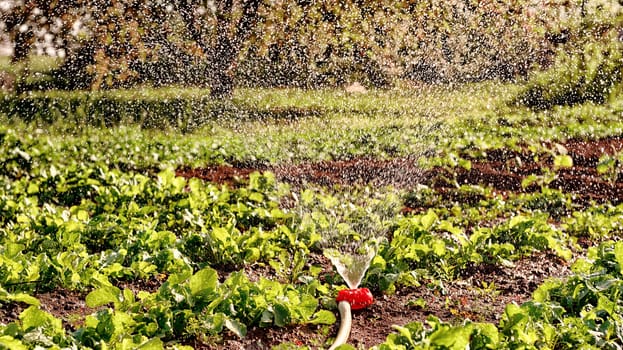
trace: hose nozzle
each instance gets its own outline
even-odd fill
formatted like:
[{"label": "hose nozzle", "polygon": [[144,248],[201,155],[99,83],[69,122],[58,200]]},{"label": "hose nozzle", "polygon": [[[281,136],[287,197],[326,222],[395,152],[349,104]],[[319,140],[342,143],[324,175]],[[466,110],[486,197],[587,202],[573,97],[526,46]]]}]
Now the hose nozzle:
[{"label": "hose nozzle", "polygon": [[343,301],[347,301],[350,305],[352,310],[356,310],[364,308],[372,304],[374,299],[372,294],[368,288],[360,288],[356,289],[347,289],[339,291],[337,296],[336,301],[340,302]]},{"label": "hose nozzle", "polygon": [[368,288],[360,288],[356,289],[348,289],[339,291],[336,300],[338,303],[338,309],[340,313],[340,325],[337,336],[333,345],[328,350],[333,350],[341,345],[346,343],[350,334],[352,323],[351,309],[355,310],[365,308],[373,303],[373,298],[372,294]]}]

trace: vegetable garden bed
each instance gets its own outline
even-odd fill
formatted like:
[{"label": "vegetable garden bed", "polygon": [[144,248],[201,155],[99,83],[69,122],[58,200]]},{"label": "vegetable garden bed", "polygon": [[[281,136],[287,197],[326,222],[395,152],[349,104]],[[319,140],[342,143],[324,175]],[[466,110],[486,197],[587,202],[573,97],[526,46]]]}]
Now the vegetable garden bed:
[{"label": "vegetable garden bed", "polygon": [[[574,194],[577,200],[587,202],[591,200],[616,204],[623,202],[623,172],[619,169],[620,164],[615,157],[623,151],[623,138],[614,137],[596,140],[575,140],[559,143],[555,147],[564,150],[564,155],[569,157],[569,165],[556,166],[554,156],[533,154],[526,149],[522,152],[505,149],[497,149],[485,154],[480,158],[471,158],[468,167],[448,168],[437,167],[426,171],[417,164],[418,158],[397,158],[386,160],[359,158],[346,161],[329,161],[291,165],[284,164],[272,166],[251,167],[219,166],[204,168],[182,168],[177,170],[176,175],[187,178],[199,178],[216,183],[233,184],[246,178],[254,171],[269,171],[274,173],[279,181],[283,181],[300,187],[309,183],[326,186],[340,185],[345,186],[359,185],[390,186],[397,188],[410,189],[422,184],[427,185],[439,191],[446,191],[458,185],[479,185],[488,186],[500,191],[527,192],[541,191],[539,184]],[[545,171],[550,171],[557,166],[547,182]]]},{"label": "vegetable garden bed", "polygon": [[[446,121],[412,110],[410,115],[367,113],[308,116],[287,123],[229,119],[231,130],[217,123],[183,136],[121,125],[107,130],[87,127],[70,136],[27,126],[0,129],[0,347],[19,349],[44,348],[178,349],[327,348],[337,332],[335,294],[346,286],[323,253],[325,237],[337,232],[353,239],[362,239],[362,232],[375,232],[380,247],[362,283],[374,293],[375,305],[355,312],[350,343],[357,348],[399,349],[429,344],[434,348],[463,348],[576,347],[614,348],[623,342],[618,332],[623,320],[620,293],[623,283],[623,246],[620,242],[623,218],[621,106],[589,105],[536,113],[524,110],[480,110],[477,104],[463,121]],[[318,128],[331,120],[344,128],[334,135]],[[456,113],[460,102],[445,112],[434,106],[435,116]],[[491,128],[490,118],[496,118],[499,129]]]}]

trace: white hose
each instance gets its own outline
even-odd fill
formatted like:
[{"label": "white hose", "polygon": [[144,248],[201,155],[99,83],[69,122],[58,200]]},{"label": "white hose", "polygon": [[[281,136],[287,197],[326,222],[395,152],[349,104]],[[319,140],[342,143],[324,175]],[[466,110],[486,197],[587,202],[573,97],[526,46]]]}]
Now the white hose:
[{"label": "white hose", "polygon": [[338,308],[340,315],[340,326],[335,340],[333,344],[328,350],[333,350],[342,345],[346,343],[350,334],[352,324],[351,305],[346,301],[340,301],[338,304]]}]

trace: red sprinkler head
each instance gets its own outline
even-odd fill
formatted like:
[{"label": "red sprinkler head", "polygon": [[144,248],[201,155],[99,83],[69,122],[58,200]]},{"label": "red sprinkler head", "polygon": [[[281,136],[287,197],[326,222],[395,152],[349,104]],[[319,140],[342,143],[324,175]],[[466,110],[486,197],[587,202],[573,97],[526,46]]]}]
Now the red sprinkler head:
[{"label": "red sprinkler head", "polygon": [[337,302],[346,301],[350,304],[352,310],[362,309],[372,304],[374,300],[372,294],[368,288],[359,288],[357,289],[347,289],[339,291],[336,299]]}]

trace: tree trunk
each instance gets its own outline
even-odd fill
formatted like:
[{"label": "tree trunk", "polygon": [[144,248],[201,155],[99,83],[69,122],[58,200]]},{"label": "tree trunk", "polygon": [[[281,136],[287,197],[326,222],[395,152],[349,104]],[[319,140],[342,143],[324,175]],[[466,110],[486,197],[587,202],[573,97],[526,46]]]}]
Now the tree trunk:
[{"label": "tree trunk", "polygon": [[32,43],[34,37],[33,33],[29,30],[22,32],[18,30],[13,39],[14,47],[13,55],[11,60],[13,64],[14,63],[22,62],[28,58],[31,51]]},{"label": "tree trunk", "polygon": [[258,14],[258,10],[261,0],[241,0],[241,7],[242,12],[239,21],[234,24],[234,0],[216,0],[216,44],[211,46],[196,25],[192,3],[187,0],[179,3],[179,11],[185,23],[186,29],[190,36],[209,57],[209,66],[210,72],[205,72],[211,77],[211,96],[215,98],[226,98],[231,97],[234,87],[234,79],[236,62],[243,45],[256,25]]},{"label": "tree trunk", "polygon": [[238,51],[234,44],[234,40],[230,31],[233,8],[233,0],[218,1],[216,16],[217,22],[217,36],[216,47],[213,48],[210,67],[213,71],[212,74],[211,91],[210,93],[212,98],[228,98],[232,95],[234,86],[233,75],[231,71],[232,66],[238,55]]}]

